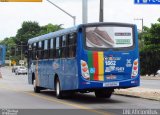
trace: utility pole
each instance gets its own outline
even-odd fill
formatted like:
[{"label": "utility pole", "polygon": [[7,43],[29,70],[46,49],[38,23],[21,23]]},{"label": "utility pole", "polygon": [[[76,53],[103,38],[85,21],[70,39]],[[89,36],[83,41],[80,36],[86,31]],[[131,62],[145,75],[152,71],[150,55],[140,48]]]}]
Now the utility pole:
[{"label": "utility pole", "polygon": [[73,24],[75,27],[76,21],[76,17],[70,14],[61,8],[60,7],[49,0],[45,0],[47,1],[51,4],[53,5],[60,10],[69,16],[73,19]]},{"label": "utility pole", "polygon": [[102,0],[100,0],[100,4],[99,17],[99,22],[103,22],[103,15],[104,7],[103,9],[104,5],[103,3],[105,2]]},{"label": "utility pole", "polygon": [[133,20],[140,20],[141,22],[142,34],[143,32],[144,20],[143,18],[137,18]]},{"label": "utility pole", "polygon": [[21,61],[22,59],[22,41],[21,43]]},{"label": "utility pole", "polygon": [[82,0],[82,23],[84,24],[88,22],[88,0]]}]

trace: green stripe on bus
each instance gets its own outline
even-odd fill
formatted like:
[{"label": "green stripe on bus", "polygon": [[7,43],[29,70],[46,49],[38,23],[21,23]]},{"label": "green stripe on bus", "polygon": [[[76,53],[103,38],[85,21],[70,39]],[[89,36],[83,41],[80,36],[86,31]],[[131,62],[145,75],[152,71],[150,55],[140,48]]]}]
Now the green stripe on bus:
[{"label": "green stripe on bus", "polygon": [[[90,72],[90,68],[93,68],[93,53],[89,51],[88,54],[88,66]],[[93,75],[94,77],[94,73],[90,73],[89,71],[90,75],[90,80],[94,80]]]}]

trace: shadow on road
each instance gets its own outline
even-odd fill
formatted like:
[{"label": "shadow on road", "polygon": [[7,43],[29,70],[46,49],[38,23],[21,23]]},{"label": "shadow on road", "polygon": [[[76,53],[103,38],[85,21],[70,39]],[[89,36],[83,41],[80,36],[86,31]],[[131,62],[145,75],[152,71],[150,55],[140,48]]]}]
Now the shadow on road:
[{"label": "shadow on road", "polygon": [[[116,95],[111,95],[113,96],[109,99],[105,99],[97,98],[92,94],[90,94],[84,93],[86,94],[79,93],[74,94],[72,97],[64,97],[66,98],[62,99],[70,102],[74,102],[82,104],[82,103],[85,104],[101,104],[105,103],[105,104],[109,103],[107,104],[112,103],[113,105],[113,103],[117,104],[118,103],[124,103],[124,102],[120,100],[113,99],[111,98],[115,96]],[[52,98],[56,99],[54,98],[56,98],[56,94],[55,91],[41,91],[40,95],[42,95]]]}]

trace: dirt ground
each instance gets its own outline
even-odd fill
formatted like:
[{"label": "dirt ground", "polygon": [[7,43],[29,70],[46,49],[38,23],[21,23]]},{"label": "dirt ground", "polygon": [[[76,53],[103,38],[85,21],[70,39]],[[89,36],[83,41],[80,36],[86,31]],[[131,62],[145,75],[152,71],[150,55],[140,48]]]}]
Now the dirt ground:
[{"label": "dirt ground", "polygon": [[151,80],[160,80],[160,75],[155,75],[157,76],[141,76],[141,80],[142,79],[148,80],[146,79]]},{"label": "dirt ground", "polygon": [[160,101],[160,89],[156,89],[142,88],[137,87],[135,88],[121,89],[116,89],[114,93],[115,94],[120,95],[131,96],[143,98],[148,99]]}]

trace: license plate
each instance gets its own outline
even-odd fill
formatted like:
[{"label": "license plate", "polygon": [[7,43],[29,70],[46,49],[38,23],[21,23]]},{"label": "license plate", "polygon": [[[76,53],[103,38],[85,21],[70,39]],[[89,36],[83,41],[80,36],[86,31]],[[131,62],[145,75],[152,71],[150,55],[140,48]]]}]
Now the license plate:
[{"label": "license plate", "polygon": [[103,87],[110,87],[115,86],[119,86],[119,82],[109,82],[107,83],[103,83]]}]

